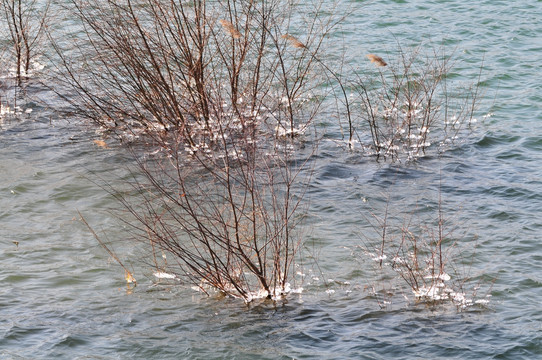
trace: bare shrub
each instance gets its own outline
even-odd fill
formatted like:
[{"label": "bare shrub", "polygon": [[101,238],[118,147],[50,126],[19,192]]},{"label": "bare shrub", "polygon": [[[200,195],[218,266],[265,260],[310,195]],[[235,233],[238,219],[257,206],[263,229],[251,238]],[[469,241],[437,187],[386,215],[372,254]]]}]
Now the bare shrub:
[{"label": "bare shrub", "polygon": [[23,78],[28,76],[32,69],[33,61],[40,53],[39,49],[41,40],[43,39],[48,17],[49,1],[39,3],[35,0],[0,0],[0,8],[2,21],[0,27],[0,32],[7,33],[7,40],[13,59],[13,64],[9,63],[14,69],[14,75],[19,85]]},{"label": "bare shrub", "polygon": [[231,129],[236,128],[241,133],[257,125],[258,130],[293,137],[305,131],[318,106],[307,107],[307,103],[320,104],[314,91],[320,77],[316,76],[314,56],[319,52],[325,37],[333,24],[314,20],[321,15],[316,11],[308,32],[303,34],[304,42],[302,48],[292,43],[291,15],[295,10],[295,5],[288,1],[278,0],[259,2],[230,0],[213,2],[200,0],[192,1],[126,0],[121,2],[115,1],[77,0],[73,3],[76,14],[84,25],[85,36],[76,46],[69,57],[57,43],[57,49],[62,61],[61,76],[72,93],[66,96],[83,116],[94,120],[105,128],[127,135],[160,137],[164,133],[182,134],[185,143],[190,147],[209,146],[219,137],[220,127],[217,122],[227,120]]},{"label": "bare shrub", "polygon": [[[475,120],[474,115],[480,99],[480,74],[467,88],[449,79],[454,65],[453,57],[445,54],[442,48],[431,53],[424,53],[421,46],[413,49],[398,48],[398,61],[386,61],[378,55],[368,53],[367,58],[376,66],[377,71],[366,71],[367,77],[358,76],[354,83],[358,98],[353,101],[361,110],[358,118],[361,123],[360,128],[369,130],[370,136],[369,146],[358,133],[358,139],[368,150],[372,154],[395,161],[412,160],[424,155],[428,149],[433,148],[438,150],[453,143],[463,130],[468,130]],[[355,135],[351,130],[350,139]]]},{"label": "bare shrub", "polygon": [[224,156],[214,156],[200,152],[188,157],[181,147],[169,157],[140,158],[139,163],[147,181],[133,183],[137,196],[117,197],[131,215],[122,217],[131,231],[129,241],[147,245],[149,264],[158,278],[169,277],[178,279],[207,293],[217,290],[224,294],[244,299],[248,302],[255,298],[280,298],[291,290],[293,275],[293,265],[301,241],[294,230],[303,213],[300,209],[304,189],[307,179],[299,172],[307,167],[302,163],[295,164],[289,149],[285,147],[291,141],[277,143],[273,152],[256,144],[224,144]]},{"label": "bare shrub", "polygon": [[[382,216],[373,215],[373,219],[369,220],[371,227],[365,236],[367,242],[363,248],[364,257],[369,257],[377,267],[377,284],[371,288],[384,308],[396,294],[401,294],[406,298],[413,296],[415,302],[430,305],[451,303],[461,310],[476,304],[488,304],[488,299],[478,295],[479,284],[474,284],[470,272],[471,259],[467,253],[468,247],[473,251],[474,246],[470,247],[463,242],[474,239],[457,223],[457,219],[445,217],[440,194],[435,209],[423,210],[417,207],[406,212],[405,216],[398,216],[390,210],[390,197]],[[402,281],[398,284],[394,281],[397,277]],[[379,238],[379,244],[373,239]],[[388,288],[383,287],[388,282]]]},{"label": "bare shrub", "polygon": [[75,11],[84,26],[85,35],[68,54],[56,42],[55,46],[62,62],[60,80],[71,90],[63,95],[79,114],[94,121],[123,140],[141,139],[130,146],[145,180],[133,181],[134,195],[117,197],[128,212],[123,218],[130,230],[129,241],[147,245],[149,264],[158,278],[177,278],[207,293],[214,290],[248,301],[260,297],[277,299],[291,290],[293,265],[301,240],[295,233],[295,226],[302,218],[301,204],[310,175],[307,163],[313,148],[301,140],[323,101],[317,90],[320,80],[316,58],[333,23],[321,14],[318,1],[306,32],[297,37],[292,17],[296,5],[288,1],[164,1],[156,0],[96,1],[73,1]]}]

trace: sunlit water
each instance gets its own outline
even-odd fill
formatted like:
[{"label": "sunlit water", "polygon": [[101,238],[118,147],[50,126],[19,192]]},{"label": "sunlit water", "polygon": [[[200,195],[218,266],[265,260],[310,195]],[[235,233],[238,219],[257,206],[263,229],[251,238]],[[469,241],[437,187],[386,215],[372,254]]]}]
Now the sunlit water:
[{"label": "sunlit water", "polygon": [[[459,59],[456,71],[465,80],[474,79],[483,60],[487,99],[481,105],[494,115],[479,123],[471,136],[441,157],[426,157],[411,165],[378,163],[324,138],[313,161],[314,173],[309,189],[310,213],[302,233],[306,240],[303,293],[290,295],[285,302],[244,305],[240,300],[209,297],[182,286],[157,285],[148,277],[152,270],[141,267],[135,271],[139,286],[127,290],[122,269],[103,250],[78,218],[79,210],[99,232],[114,240],[123,238],[123,228],[107,210],[116,205],[101,183],[120,183],[127,178],[130,159],[121,147],[103,148],[94,143],[94,130],[28,103],[35,110],[18,120],[2,122],[0,135],[0,359],[60,358],[67,359],[157,358],[234,359],[342,358],[365,359],[456,358],[534,359],[542,356],[542,248],[539,241],[542,228],[542,146],[541,113],[542,9],[539,1],[409,1],[367,2],[346,19],[337,36],[348,49],[347,59],[353,66],[368,53],[391,54],[397,43],[446,42]],[[401,297],[385,305],[369,291],[377,277],[372,263],[358,250],[368,242],[370,213],[382,210],[388,197],[397,217],[436,205],[440,188],[444,210],[465,237],[458,245],[467,259],[464,271],[475,277],[492,296],[489,305],[458,312],[453,306],[427,307]],[[132,251],[127,248],[123,259],[129,260]]]}]

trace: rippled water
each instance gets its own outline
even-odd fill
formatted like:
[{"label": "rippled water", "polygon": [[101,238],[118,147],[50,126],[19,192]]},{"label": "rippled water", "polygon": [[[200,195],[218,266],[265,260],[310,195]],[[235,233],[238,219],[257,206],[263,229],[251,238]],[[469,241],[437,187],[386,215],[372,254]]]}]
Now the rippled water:
[{"label": "rippled water", "polygon": [[[121,270],[77,219],[79,210],[98,231],[113,239],[123,239],[123,228],[106,210],[116,204],[99,183],[120,181],[128,175],[129,158],[119,146],[105,149],[93,144],[93,130],[69,119],[61,119],[32,103],[34,113],[0,124],[0,359],[62,358],[71,359],[153,358],[235,359],[339,358],[366,359],[455,358],[535,359],[542,356],[542,247],[539,240],[542,227],[542,144],[541,115],[542,6],[536,1],[393,1],[356,2],[361,7],[348,16],[336,36],[348,45],[347,59],[351,65],[364,60],[365,53],[392,54],[397,44],[417,44],[430,39],[437,44],[444,39],[459,59],[456,71],[459,79],[474,80],[483,60],[486,95],[482,106],[495,115],[478,124],[472,136],[440,158],[427,157],[412,165],[382,164],[338,147],[335,142],[324,140],[314,161],[313,182],[309,188],[310,215],[304,230],[308,254],[315,257],[319,266],[307,265],[303,293],[278,304],[258,303],[248,306],[235,299],[208,298],[181,286],[153,285],[152,279],[144,279],[145,269],[138,269],[138,287],[127,290]],[[490,305],[461,312],[450,306],[432,308],[400,300],[382,308],[368,289],[376,277],[370,264],[355,250],[364,243],[371,211],[381,211],[389,195],[393,198],[392,209],[401,217],[417,208],[434,208],[440,188],[445,213],[452,218],[465,242],[459,244],[467,259],[465,267],[492,294]]]}]

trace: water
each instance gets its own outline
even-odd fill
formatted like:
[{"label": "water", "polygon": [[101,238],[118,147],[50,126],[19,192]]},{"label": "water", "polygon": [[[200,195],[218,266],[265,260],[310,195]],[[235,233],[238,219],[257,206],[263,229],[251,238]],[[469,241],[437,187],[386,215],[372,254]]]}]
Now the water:
[{"label": "water", "polygon": [[[542,355],[542,250],[540,243],[542,196],[542,132],[537,124],[541,119],[541,63],[542,9],[536,1],[396,1],[355,3],[362,6],[347,17],[336,36],[349,44],[347,59],[352,65],[365,60],[365,53],[392,54],[398,41],[405,44],[444,40],[459,58],[457,73],[460,80],[475,79],[482,59],[487,96],[482,105],[495,115],[481,122],[470,137],[440,158],[428,157],[410,165],[378,163],[337,146],[335,142],[324,139],[314,160],[313,182],[309,189],[310,215],[304,230],[309,254],[317,258],[318,266],[307,265],[304,292],[276,305],[264,302],[247,306],[235,299],[209,298],[181,286],[153,285],[144,266],[135,270],[139,286],[127,290],[122,270],[112,261],[77,217],[79,210],[98,231],[113,239],[123,239],[123,228],[106,209],[116,206],[110,194],[99,186],[104,181],[121,183],[129,174],[130,159],[119,145],[106,149],[94,144],[94,130],[30,103],[35,111],[19,120],[3,122],[0,134],[0,357],[8,359],[46,358],[83,359],[149,358],[236,359],[342,358],[367,359],[455,358],[534,359]],[[459,312],[452,306],[428,307],[399,299],[382,308],[368,289],[377,276],[372,265],[358,250],[370,235],[370,211],[381,211],[390,195],[395,215],[401,218],[416,208],[434,207],[440,188],[444,211],[458,227],[467,270],[492,294],[490,305]],[[130,260],[134,250],[125,249],[123,260]]]}]

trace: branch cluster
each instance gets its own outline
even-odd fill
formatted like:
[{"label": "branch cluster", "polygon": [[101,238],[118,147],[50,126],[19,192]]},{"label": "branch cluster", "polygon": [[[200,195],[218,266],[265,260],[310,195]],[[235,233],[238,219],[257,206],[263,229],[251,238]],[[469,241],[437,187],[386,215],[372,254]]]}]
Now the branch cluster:
[{"label": "branch cluster", "polygon": [[[145,179],[132,182],[137,197],[115,196],[131,216],[125,220],[132,240],[146,245],[158,278],[178,278],[207,293],[212,289],[249,301],[257,297],[278,298],[291,291],[292,269],[301,241],[294,231],[300,218],[299,210],[311,172],[301,150],[306,144],[300,139],[321,109],[326,95],[338,89],[346,110],[350,148],[355,137],[374,155],[396,161],[417,159],[431,147],[447,145],[471,125],[479,96],[478,84],[460,93],[448,83],[452,65],[450,58],[437,53],[422,55],[419,49],[400,51],[397,64],[372,53],[366,56],[379,70],[347,81],[321,58],[326,37],[338,21],[326,12],[331,5],[322,0],[296,3],[288,0],[70,0],[69,10],[79,27],[69,41],[53,40],[58,75],[50,85],[81,117],[95,121],[106,134],[113,134],[128,144]],[[385,258],[422,301],[450,299],[458,303],[461,293],[448,286],[442,217],[439,213],[438,234],[430,233],[429,241],[403,227],[398,243],[390,234],[387,223],[383,222],[382,244],[378,257],[381,267]],[[39,8],[37,0],[0,0],[1,16],[7,20],[1,29],[7,36],[15,66],[14,76],[19,86],[30,71],[47,24],[48,0]],[[15,111],[2,103],[2,79],[0,79],[0,118]],[[130,282],[136,282],[130,271],[121,263]],[[294,15],[301,6],[309,18]],[[0,66],[6,53],[0,52]]]},{"label": "branch cluster", "polygon": [[[449,79],[454,65],[450,57],[435,51],[431,54],[423,54],[420,48],[406,51],[399,47],[399,60],[397,64],[388,64],[381,58],[372,54],[367,56],[378,68],[377,73],[365,78],[358,76],[354,83],[357,96],[351,101],[361,109],[358,116],[361,128],[368,129],[370,134],[370,152],[378,158],[389,158],[393,161],[414,160],[424,155],[431,146],[439,151],[457,139],[460,132],[469,130],[472,123],[476,122],[474,114],[480,100],[479,81],[467,88],[458,88]],[[358,139],[362,144],[366,143],[358,134]],[[350,142],[355,133],[351,129]]]},{"label": "branch cluster", "polygon": [[[57,44],[57,51],[63,63],[63,82],[76,94],[65,97],[81,115],[94,121],[124,140],[138,138],[152,145],[153,157],[134,154],[147,181],[134,183],[139,203],[118,197],[133,217],[128,223],[133,240],[148,244],[157,274],[181,279],[205,292],[211,289],[249,301],[256,297],[277,298],[290,291],[293,264],[300,242],[294,235],[297,211],[307,183],[300,175],[306,167],[305,160],[297,158],[292,151],[299,143],[293,140],[306,130],[321,103],[314,93],[318,80],[315,57],[323,43],[329,24],[312,21],[303,43],[289,33],[294,5],[288,1],[188,1],[135,0],[113,1],[78,0],[73,3],[86,35],[68,57]],[[320,18],[317,7],[313,20]]]},{"label": "branch cluster", "polygon": [[[416,209],[411,216],[402,221],[394,217],[386,210],[383,217],[374,217],[373,228],[380,236],[380,242],[378,246],[367,247],[363,250],[377,266],[378,270],[385,274],[386,270],[390,270],[399,276],[402,282],[415,298],[416,302],[433,305],[447,303],[451,303],[461,310],[477,304],[486,304],[488,300],[477,296],[478,286],[468,287],[467,284],[473,282],[466,268],[465,259],[458,246],[458,241],[457,227],[444,217],[440,198],[435,218],[429,217],[421,217],[421,212]],[[384,292],[388,298],[393,297],[398,290],[403,291],[403,285],[393,289],[389,289]],[[390,302],[386,300],[380,300],[381,307]],[[461,238],[466,239],[466,235],[462,230]],[[379,298],[379,292],[373,287],[375,294]]]}]

